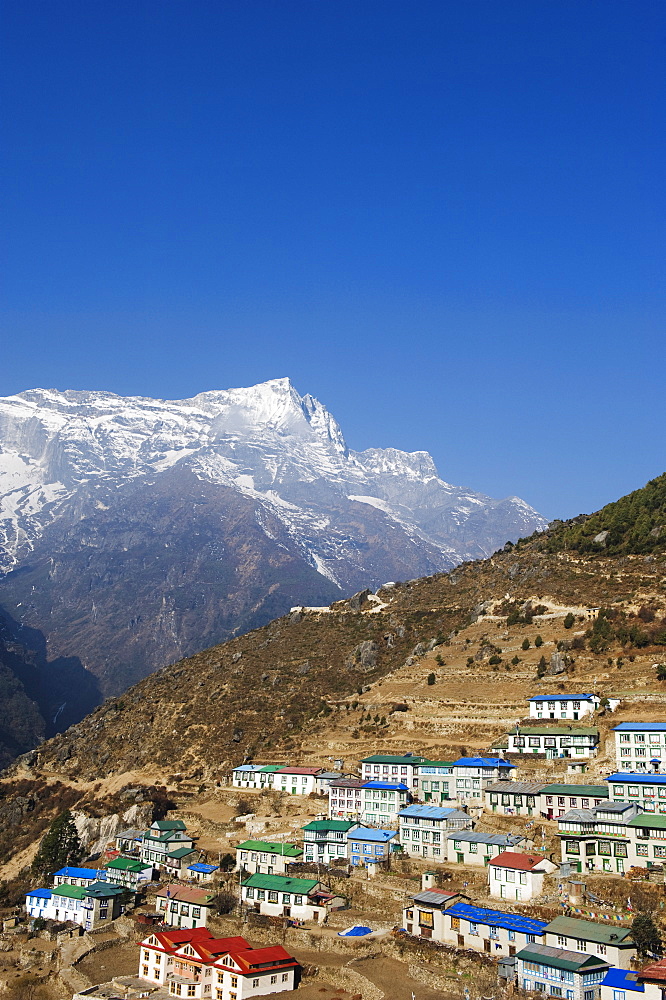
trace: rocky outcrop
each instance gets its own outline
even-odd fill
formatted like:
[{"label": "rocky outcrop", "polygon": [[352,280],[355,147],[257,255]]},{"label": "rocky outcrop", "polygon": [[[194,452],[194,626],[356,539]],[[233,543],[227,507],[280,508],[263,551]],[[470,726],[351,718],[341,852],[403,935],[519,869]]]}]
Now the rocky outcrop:
[{"label": "rocky outcrop", "polygon": [[105,850],[108,843],[113,840],[118,833],[129,828],[147,828],[152,821],[153,805],[150,801],[134,804],[121,815],[115,813],[102,817],[92,817],[81,811],[73,811],[72,816],[80,838],[83,845],[90,854],[100,853]]}]

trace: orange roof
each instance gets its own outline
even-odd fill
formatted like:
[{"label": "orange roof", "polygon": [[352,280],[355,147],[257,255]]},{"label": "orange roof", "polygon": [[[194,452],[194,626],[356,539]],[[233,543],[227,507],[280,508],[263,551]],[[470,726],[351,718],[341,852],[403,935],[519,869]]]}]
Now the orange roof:
[{"label": "orange roof", "polygon": [[666,959],[663,959],[658,962],[648,966],[638,973],[638,978],[641,982],[646,979],[662,982],[666,981]]},{"label": "orange roof", "polygon": [[282,774],[313,775],[317,774],[323,770],[321,767],[299,767],[301,766],[294,767],[286,766],[278,769],[275,773],[278,774]]},{"label": "orange roof", "polygon": [[[174,950],[188,943],[198,943],[206,939],[214,940],[210,931],[204,927],[199,927],[190,929],[178,929],[156,932],[152,935],[158,939],[163,948],[170,950]],[[141,945],[145,945],[144,941]]]},{"label": "orange roof", "polygon": [[198,905],[208,905],[213,898],[211,893],[201,889],[184,887],[168,887],[156,893],[158,898],[167,898],[172,901],[191,903]]},{"label": "orange roof", "polygon": [[489,864],[506,868],[525,871],[531,870],[539,863],[545,859],[541,856],[512,852],[502,852],[494,858],[490,860]]},{"label": "orange roof", "polygon": [[300,963],[282,947],[278,945],[255,949],[249,948],[244,951],[233,953],[233,958],[244,971],[250,971],[257,968],[257,966],[268,967],[272,964],[284,968],[288,966],[295,966]]},{"label": "orange roof", "polygon": [[206,940],[201,942],[193,942],[192,946],[201,956],[205,961],[215,957],[232,952],[243,951],[251,948],[251,945],[242,937],[236,936],[227,938]]}]

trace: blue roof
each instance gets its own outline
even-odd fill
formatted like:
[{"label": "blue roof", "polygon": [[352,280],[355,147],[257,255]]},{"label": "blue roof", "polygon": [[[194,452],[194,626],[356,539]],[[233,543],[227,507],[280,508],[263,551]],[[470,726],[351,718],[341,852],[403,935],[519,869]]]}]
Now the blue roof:
[{"label": "blue roof", "polygon": [[31,897],[35,897],[45,899],[50,899],[52,896],[52,892],[50,889],[42,888],[36,888],[38,889],[33,889],[27,892],[25,896]]},{"label": "blue roof", "polygon": [[261,770],[264,765],[253,764],[247,764],[243,765],[240,765],[232,769],[235,772],[241,771],[244,772],[253,772]]},{"label": "blue roof", "polygon": [[441,807],[424,804],[412,804],[401,810],[399,816],[419,817],[433,819],[444,819],[450,815],[459,811],[453,807]]},{"label": "blue roof", "polygon": [[[644,984],[637,982],[635,978],[638,973],[615,967],[611,967],[607,972],[605,977],[602,982],[602,985],[637,992],[644,992]],[[626,978],[633,975],[633,979]]]},{"label": "blue roof", "polygon": [[358,827],[355,830],[347,832],[347,840],[373,841],[374,842],[385,843],[398,835],[398,831]]},{"label": "blue roof", "polygon": [[446,914],[455,917],[460,917],[477,923],[509,929],[537,935],[543,935],[547,922],[512,913],[491,909],[487,909],[464,903],[459,903],[447,908]]},{"label": "blue roof", "polygon": [[187,871],[193,871],[206,874],[209,874],[217,870],[218,870],[218,866],[201,863],[196,863],[188,867]]},{"label": "blue roof", "polygon": [[617,772],[604,779],[606,782],[617,782],[653,784],[666,784],[666,775],[662,774],[639,773],[623,772]]},{"label": "blue roof", "polygon": [[79,867],[66,866],[62,868],[57,872],[53,873],[53,877],[59,876],[64,877],[82,878],[87,879],[98,880],[98,871],[99,870]]},{"label": "blue roof", "polygon": [[595,697],[594,694],[575,694],[543,695],[531,697],[528,701],[549,701],[590,700]]},{"label": "blue roof", "polygon": [[631,731],[642,732],[655,731],[666,732],[666,723],[638,723],[624,722],[614,727],[614,731]]},{"label": "blue roof", "polygon": [[499,758],[463,757],[454,762],[452,766],[463,766],[500,767],[516,767],[508,761]]},{"label": "blue roof", "polygon": [[398,790],[409,791],[408,786],[400,782],[396,783],[390,783],[378,781],[370,781],[365,783],[360,787],[365,788],[391,790]]}]

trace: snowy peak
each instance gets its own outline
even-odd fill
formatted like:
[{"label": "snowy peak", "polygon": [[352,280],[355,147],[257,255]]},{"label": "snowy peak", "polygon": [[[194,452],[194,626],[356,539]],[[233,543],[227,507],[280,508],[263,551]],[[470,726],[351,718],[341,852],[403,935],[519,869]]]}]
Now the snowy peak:
[{"label": "snowy peak", "polygon": [[354,455],[367,472],[379,475],[396,476],[404,476],[425,481],[431,478],[438,478],[438,473],[433,460],[429,453],[424,451],[418,451],[410,453],[393,448],[381,449],[371,448]]}]

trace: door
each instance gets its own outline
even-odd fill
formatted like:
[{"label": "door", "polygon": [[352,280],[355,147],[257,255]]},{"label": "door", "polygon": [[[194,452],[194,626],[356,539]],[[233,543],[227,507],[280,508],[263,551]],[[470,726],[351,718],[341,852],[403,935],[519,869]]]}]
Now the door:
[{"label": "door", "polygon": [[319,918],[319,914],[318,911],[315,910],[312,915],[312,918],[314,922],[318,922]]},{"label": "door", "polygon": [[458,946],[462,948],[464,947],[465,943],[464,935],[462,934],[458,934],[457,937]]},{"label": "door", "polygon": [[507,898],[506,890],[506,886],[502,884],[501,886],[500,884],[500,898],[504,899]]},{"label": "door", "polygon": [[456,858],[457,856],[457,863],[461,863],[460,864],[464,863],[464,854],[462,853],[457,853]]},{"label": "door", "polygon": [[484,952],[489,953],[490,953],[491,949],[491,943],[490,939],[484,939]]},{"label": "door", "polygon": [[284,906],[283,909],[283,916],[288,917],[292,916],[291,915],[291,907],[289,906]]}]

